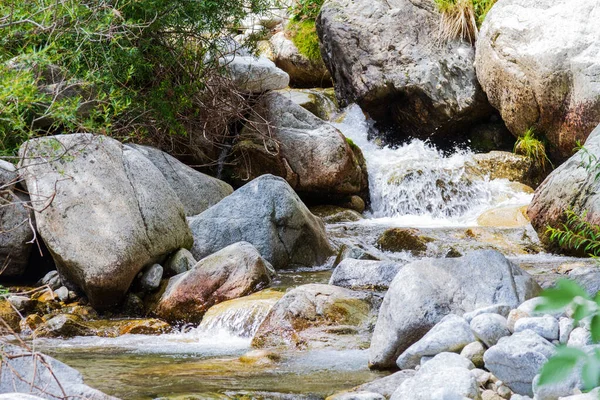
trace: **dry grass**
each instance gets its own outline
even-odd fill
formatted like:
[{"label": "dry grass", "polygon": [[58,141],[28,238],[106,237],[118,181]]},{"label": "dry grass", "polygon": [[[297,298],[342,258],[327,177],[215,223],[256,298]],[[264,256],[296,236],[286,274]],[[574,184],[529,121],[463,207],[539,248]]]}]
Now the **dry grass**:
[{"label": "dry grass", "polygon": [[476,13],[474,4],[472,0],[435,0],[439,11],[441,12],[440,27],[440,39],[446,41],[456,39],[461,39],[473,44],[476,40],[478,35],[478,27]]}]

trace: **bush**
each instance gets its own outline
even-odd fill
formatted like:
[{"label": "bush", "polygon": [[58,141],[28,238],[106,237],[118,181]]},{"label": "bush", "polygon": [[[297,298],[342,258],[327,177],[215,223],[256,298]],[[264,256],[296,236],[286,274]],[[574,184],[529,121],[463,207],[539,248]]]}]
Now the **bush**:
[{"label": "bush", "polygon": [[319,39],[316,30],[315,21],[310,19],[306,19],[299,21],[290,21],[287,27],[287,29],[290,33],[292,41],[300,53],[312,61],[322,61],[319,44]]},{"label": "bush", "polygon": [[294,4],[291,8],[291,12],[292,20],[298,21],[307,19],[316,20],[316,19],[325,0],[295,0]]},{"label": "bush", "polygon": [[555,243],[563,248],[572,249],[584,252],[590,256],[596,258],[600,257],[600,226],[591,223],[586,220],[587,211],[580,215],[571,210],[565,211],[566,222],[561,228],[555,228],[548,226],[546,232],[550,241]]},{"label": "bush", "polygon": [[[260,12],[267,9],[269,0],[149,0],[127,1],[108,0],[99,2],[84,0],[6,0],[0,3],[0,124],[0,153],[13,156],[20,143],[34,135],[83,131],[107,134],[120,139],[158,137],[173,135],[186,136],[194,129],[203,130],[202,110],[206,105],[206,95],[216,91],[210,87],[211,79],[221,71],[216,55],[222,51],[222,38],[250,12]],[[47,71],[57,71],[59,82],[48,79]],[[221,82],[217,77],[213,82]]]}]

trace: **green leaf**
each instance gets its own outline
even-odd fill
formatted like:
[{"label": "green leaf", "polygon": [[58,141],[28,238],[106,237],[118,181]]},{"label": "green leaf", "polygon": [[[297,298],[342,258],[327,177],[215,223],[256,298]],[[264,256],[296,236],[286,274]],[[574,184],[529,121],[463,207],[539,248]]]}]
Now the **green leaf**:
[{"label": "green leaf", "polygon": [[572,318],[577,322],[589,316],[590,314],[589,308],[586,302],[582,304],[577,304],[573,313]]},{"label": "green leaf", "polygon": [[589,299],[589,297],[584,289],[574,282],[566,279],[562,279],[557,282],[557,284],[555,288],[545,290],[542,294],[543,302],[536,306],[536,311],[547,311],[561,309],[567,306],[578,296]]},{"label": "green leaf", "polygon": [[587,359],[587,354],[581,350],[575,348],[563,347],[558,349],[557,353],[544,364],[540,374],[539,385],[543,385],[560,382],[569,376],[576,365],[578,361]]},{"label": "green leaf", "polygon": [[600,342],[600,315],[596,314],[597,315],[594,315],[591,321],[591,334],[593,342],[596,343]]},{"label": "green leaf", "polygon": [[582,367],[581,376],[584,386],[585,390],[590,390],[598,386],[598,382],[600,377],[600,360],[596,352],[595,356],[588,356],[585,362]]}]

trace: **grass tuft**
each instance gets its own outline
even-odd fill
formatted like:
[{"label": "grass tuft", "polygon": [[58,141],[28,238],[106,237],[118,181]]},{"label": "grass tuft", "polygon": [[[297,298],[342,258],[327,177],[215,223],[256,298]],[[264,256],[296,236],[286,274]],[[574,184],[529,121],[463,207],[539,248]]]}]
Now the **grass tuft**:
[{"label": "grass tuft", "polygon": [[546,152],[544,144],[539,140],[535,138],[535,133],[533,127],[526,130],[523,136],[519,137],[514,147],[514,153],[517,154],[523,155],[531,159],[544,170],[550,162]]},{"label": "grass tuft", "polygon": [[440,38],[445,41],[456,39],[461,39],[474,44],[477,38],[480,27],[488,12],[497,0],[435,0],[437,7],[441,14],[440,25]]}]

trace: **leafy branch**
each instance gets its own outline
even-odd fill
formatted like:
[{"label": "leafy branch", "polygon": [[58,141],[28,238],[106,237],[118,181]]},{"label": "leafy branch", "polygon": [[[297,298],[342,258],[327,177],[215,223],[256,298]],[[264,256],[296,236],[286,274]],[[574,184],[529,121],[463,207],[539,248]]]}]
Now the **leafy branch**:
[{"label": "leafy branch", "polygon": [[577,250],[582,250],[590,256],[596,258],[600,257],[600,226],[593,224],[586,220],[587,210],[580,215],[569,208],[565,213],[567,220],[560,228],[555,228],[548,226],[546,232],[550,240],[562,247]]}]

